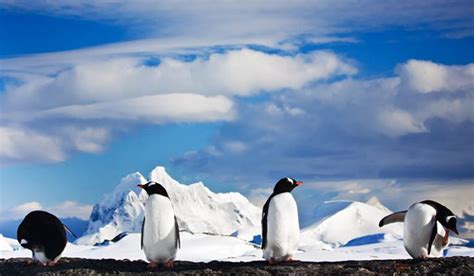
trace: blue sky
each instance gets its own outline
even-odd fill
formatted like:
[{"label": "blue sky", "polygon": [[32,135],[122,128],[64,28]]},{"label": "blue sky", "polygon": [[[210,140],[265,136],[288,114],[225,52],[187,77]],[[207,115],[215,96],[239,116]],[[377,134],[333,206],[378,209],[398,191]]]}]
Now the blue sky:
[{"label": "blue sky", "polygon": [[0,214],[39,207],[56,209],[68,202],[69,215],[87,217],[87,210],[128,173],[139,171],[146,175],[155,165],[165,165],[173,177],[185,183],[202,180],[215,191],[240,191],[258,203],[266,196],[276,180],[287,175],[305,180],[308,189],[296,195],[305,206],[333,198],[365,200],[375,195],[391,208],[402,208],[411,201],[430,197],[454,204],[457,212],[473,212],[473,201],[464,195],[474,192],[474,119],[473,100],[474,78],[474,35],[473,10],[471,1],[344,1],[240,2],[228,1],[217,4],[204,0],[188,5],[181,1],[53,2],[0,1]]}]

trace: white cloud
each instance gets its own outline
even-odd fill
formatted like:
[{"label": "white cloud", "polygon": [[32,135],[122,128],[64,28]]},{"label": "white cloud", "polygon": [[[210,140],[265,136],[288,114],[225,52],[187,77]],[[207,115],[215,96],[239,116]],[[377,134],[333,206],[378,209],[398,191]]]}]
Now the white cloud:
[{"label": "white cloud", "polygon": [[[282,56],[246,49],[242,49],[221,53],[215,53],[206,58],[198,58],[190,62],[169,58],[162,59],[159,66],[153,67],[143,65],[143,58],[119,58],[77,65],[71,69],[65,69],[53,77],[38,77],[25,79],[23,84],[17,87],[13,87],[6,91],[4,109],[11,109],[26,108],[30,109],[47,108],[76,104],[88,104],[96,102],[114,101],[148,95],[179,93],[189,93],[205,95],[234,95],[247,96],[256,94],[263,90],[268,91],[288,88],[293,89],[299,89],[309,82],[327,79],[339,75],[353,75],[358,70],[333,53],[320,51],[305,55],[299,54],[295,56]],[[46,96],[49,101],[42,101]]]},{"label": "white cloud", "polygon": [[[284,89],[298,90],[312,83],[336,77],[355,74],[357,69],[333,53],[324,51],[318,51],[306,54],[288,55],[271,54],[244,48],[225,52],[199,56],[190,61],[183,61],[177,58],[163,57],[157,66],[146,66],[146,57],[112,57],[96,61],[83,61],[71,67],[60,67],[54,74],[30,73],[13,75],[20,78],[18,84],[7,87],[2,99],[2,111],[1,124],[6,125],[15,125],[15,129],[4,127],[4,132],[9,131],[2,142],[4,147],[0,153],[4,164],[14,161],[39,162],[56,162],[64,160],[70,152],[77,151],[100,154],[116,132],[117,126],[110,126],[111,121],[120,121],[120,128],[130,128],[138,124],[161,124],[181,122],[205,122],[228,121],[237,118],[233,96],[252,96],[258,93],[277,91]],[[304,114],[304,110],[288,105],[280,105],[279,109],[286,114],[293,116]],[[243,150],[242,146],[231,145],[227,150]],[[32,136],[32,140],[25,141],[27,136]]]},{"label": "white cloud", "polygon": [[101,153],[104,149],[104,144],[108,141],[110,137],[110,132],[106,129],[102,128],[84,127],[86,128],[66,127],[63,130],[64,134],[71,140],[74,146],[78,151],[92,153]]},{"label": "white cloud", "polygon": [[22,204],[21,204],[12,208],[8,210],[8,217],[14,219],[16,219],[21,218],[25,216],[30,212],[36,210],[40,210],[43,208],[41,204],[37,202],[27,202]]},{"label": "white cloud", "polygon": [[[280,177],[288,174],[318,179],[389,178],[401,177],[406,178],[472,178],[472,136],[474,123],[473,94],[459,87],[452,87],[450,93],[414,93],[406,88],[399,74],[389,78],[380,78],[369,80],[358,80],[348,77],[341,80],[307,86],[294,92],[283,91],[271,95],[268,99],[239,106],[240,115],[216,135],[212,148],[217,149],[220,154],[212,154],[204,149],[174,159],[177,165],[191,169],[223,182],[248,183],[255,180],[267,183],[271,181],[270,177]],[[236,140],[245,143],[248,154],[240,155],[226,153],[226,142]],[[247,174],[235,175],[236,166]],[[296,116],[287,111],[300,109]]]},{"label": "white cloud", "polygon": [[56,137],[17,127],[0,127],[0,163],[13,163],[25,161],[32,162],[57,162],[62,161],[66,158],[66,154],[63,149],[61,140]]},{"label": "white cloud", "polygon": [[450,92],[462,90],[470,90],[474,89],[474,64],[470,64],[462,66],[448,66],[434,63],[430,61],[416,60],[410,60],[404,64],[399,66],[397,70],[401,78],[401,84],[405,87],[416,92],[422,93],[441,92]]},{"label": "white cloud", "polygon": [[156,124],[178,122],[203,122],[229,120],[233,118],[233,102],[224,96],[207,97],[202,95],[181,93],[182,94],[169,94],[139,97],[115,101],[104,102],[92,104],[65,106],[47,110],[38,113],[35,119],[56,118],[66,118],[88,120],[94,119],[109,120],[120,120],[124,122],[133,121]]},{"label": "white cloud", "polygon": [[55,205],[51,206],[44,206],[38,202],[33,202],[24,203],[6,210],[0,211],[0,221],[22,219],[29,213],[36,210],[43,210],[51,213],[60,218],[72,217],[76,217],[84,220],[88,219],[92,210],[92,205],[83,204],[73,201],[65,201]]},{"label": "white cloud", "polygon": [[380,111],[377,117],[379,130],[388,136],[393,137],[397,137],[411,133],[419,133],[427,131],[422,122],[418,122],[410,113],[406,111],[393,109],[391,110],[387,110],[383,109],[385,110]]}]

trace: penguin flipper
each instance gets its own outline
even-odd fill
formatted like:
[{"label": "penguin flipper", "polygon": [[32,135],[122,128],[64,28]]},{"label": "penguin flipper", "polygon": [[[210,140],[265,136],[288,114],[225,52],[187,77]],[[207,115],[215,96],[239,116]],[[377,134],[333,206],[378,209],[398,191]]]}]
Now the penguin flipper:
[{"label": "penguin flipper", "polygon": [[77,239],[78,238],[77,235],[76,235],[71,231],[73,230],[70,230],[64,223],[63,225],[66,231],[72,235],[73,237]]},{"label": "penguin flipper", "polygon": [[264,205],[263,207],[261,223],[262,223],[262,244],[261,248],[264,249],[265,249],[267,241],[267,222],[268,212],[270,201],[273,196],[273,193],[268,199]]},{"label": "penguin flipper", "polygon": [[143,249],[143,241],[144,237],[143,239],[144,232],[145,218],[144,218],[142,223],[141,232],[141,249]]},{"label": "penguin flipper", "polygon": [[390,214],[381,219],[379,223],[379,227],[381,227],[385,225],[397,222],[403,222],[405,218],[407,211],[405,210],[406,211],[402,211]]},{"label": "penguin flipper", "polygon": [[432,245],[437,234],[437,221],[435,217],[434,222],[434,224],[431,234],[428,246],[428,257],[430,254]]},{"label": "penguin flipper", "polygon": [[175,245],[176,249],[180,248],[180,236],[179,227],[176,216],[175,217],[175,238],[176,240]]}]

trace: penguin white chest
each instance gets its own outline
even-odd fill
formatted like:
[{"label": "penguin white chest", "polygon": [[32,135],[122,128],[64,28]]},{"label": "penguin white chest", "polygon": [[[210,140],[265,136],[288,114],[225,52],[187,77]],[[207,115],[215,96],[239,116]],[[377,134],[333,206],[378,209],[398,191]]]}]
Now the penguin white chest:
[{"label": "penguin white chest", "polygon": [[264,251],[264,258],[267,259],[273,258],[277,261],[280,261],[291,258],[295,255],[298,246],[299,238],[299,225],[297,205],[291,193],[285,192],[287,193],[282,193],[275,196],[270,200],[267,217],[267,245]]},{"label": "penguin white chest", "polygon": [[443,245],[443,237],[446,232],[444,228],[436,219],[436,211],[431,205],[420,203],[415,203],[409,207],[405,217],[404,226],[404,246],[408,253],[414,258],[421,258],[428,257],[428,248],[431,235],[434,225],[437,224],[437,234],[432,245],[430,255],[434,257],[442,256],[442,252],[445,245]]},{"label": "penguin white chest", "polygon": [[176,256],[176,242],[175,215],[169,198],[159,195],[150,195],[146,202],[145,209],[145,222],[143,230],[143,248],[147,259],[153,262],[162,263],[174,260]]}]

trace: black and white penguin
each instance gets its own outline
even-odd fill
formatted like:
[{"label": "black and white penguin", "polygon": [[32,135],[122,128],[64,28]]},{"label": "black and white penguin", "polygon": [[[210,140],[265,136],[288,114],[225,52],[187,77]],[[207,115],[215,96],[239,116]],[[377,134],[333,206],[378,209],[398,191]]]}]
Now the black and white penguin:
[{"label": "black and white penguin", "polygon": [[454,233],[458,234],[456,226],[457,220],[455,215],[448,208],[437,202],[430,200],[425,200],[411,205],[408,210],[394,213],[387,216],[382,219],[379,224],[380,227],[395,222],[404,222],[404,247],[411,257],[416,258],[439,257],[443,255],[443,249],[449,244],[449,231],[453,231]]},{"label": "black and white penguin", "polygon": [[150,262],[149,267],[157,267],[160,263],[167,267],[173,267],[177,251],[180,246],[179,228],[171,202],[166,190],[161,184],[151,181],[149,183],[137,185],[146,191],[149,196],[145,203],[145,217],[142,225],[141,238],[141,246],[144,251],[146,258]]},{"label": "black and white penguin", "polygon": [[262,241],[263,257],[271,264],[283,261],[291,261],[295,254],[298,246],[300,229],[299,228],[297,205],[291,193],[292,190],[303,183],[287,177],[279,180],[275,186],[273,192],[264,205],[262,215]]},{"label": "black and white penguin", "polygon": [[29,213],[20,224],[17,230],[17,239],[21,246],[31,250],[33,260],[40,262],[42,264],[51,266],[56,264],[66,246],[67,242],[66,231],[72,232],[55,216],[47,212],[37,210]]}]

